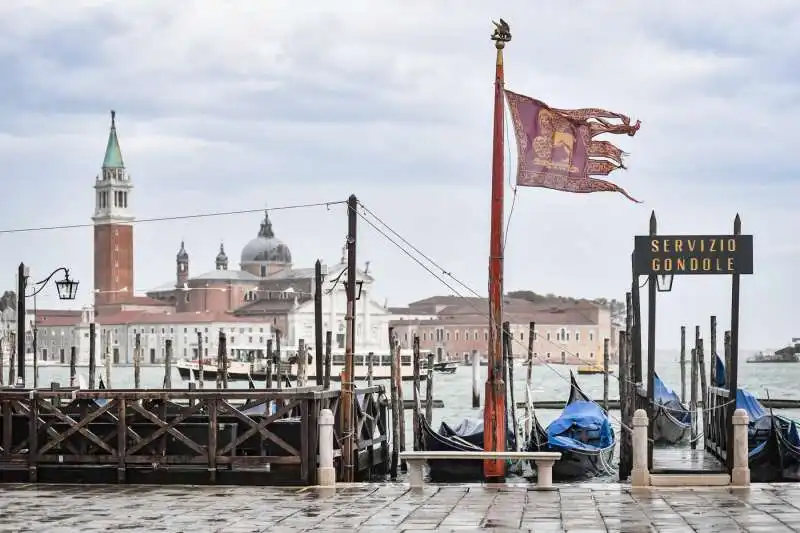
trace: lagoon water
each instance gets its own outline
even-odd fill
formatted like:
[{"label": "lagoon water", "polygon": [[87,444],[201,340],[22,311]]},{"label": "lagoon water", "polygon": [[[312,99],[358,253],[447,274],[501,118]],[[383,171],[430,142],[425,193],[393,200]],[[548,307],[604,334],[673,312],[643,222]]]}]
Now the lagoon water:
[{"label": "lagoon water", "polygon": [[[747,354],[742,353],[739,371],[739,385],[760,398],[769,397],[773,398],[800,399],[800,364],[775,363],[751,364],[744,362]],[[472,388],[472,367],[462,366],[452,375],[434,373],[434,398],[444,402],[445,408],[434,409],[433,424],[436,429],[442,420],[457,422],[465,417],[482,417],[482,408],[476,409],[471,408]],[[533,400],[566,400],[569,393],[569,371],[577,371],[577,367],[565,365],[539,365],[534,367],[532,378]],[[657,372],[663,381],[680,394],[680,366],[677,352],[660,352],[657,362]],[[49,367],[39,367],[39,385],[46,388],[53,380],[65,385],[69,382],[69,367]],[[577,377],[581,387],[593,399],[601,403],[603,394],[603,375],[583,375]],[[117,366],[112,369],[111,388],[133,388],[133,368],[129,366]],[[162,366],[148,366],[141,369],[142,386],[146,388],[160,388],[165,374]],[[526,368],[518,363],[514,368],[515,398],[517,402],[524,401],[525,391]],[[609,399],[618,399],[618,386],[617,367],[612,365],[613,375],[609,377]],[[560,411],[539,409],[536,415],[544,426],[557,417]],[[405,410],[407,449],[411,449],[411,410]],[[182,388],[187,385],[173,368],[172,383],[174,388]],[[479,388],[482,397],[488,367],[480,367]],[[620,430],[620,416],[618,411],[611,411],[609,415],[618,434]],[[412,399],[412,383],[403,381],[403,394],[405,399]],[[800,420],[800,410],[782,410],[782,414]],[[231,382],[230,388],[247,388],[247,382]],[[88,375],[88,367],[79,365],[78,371],[85,379]],[[29,366],[26,371],[28,383],[32,382],[33,368]],[[98,364],[97,377],[106,375],[104,368]],[[690,371],[686,363],[687,389]],[[386,386],[388,392],[388,381],[375,381]],[[425,386],[423,382],[421,393],[424,399]],[[213,382],[207,382],[206,387],[214,386]]]}]

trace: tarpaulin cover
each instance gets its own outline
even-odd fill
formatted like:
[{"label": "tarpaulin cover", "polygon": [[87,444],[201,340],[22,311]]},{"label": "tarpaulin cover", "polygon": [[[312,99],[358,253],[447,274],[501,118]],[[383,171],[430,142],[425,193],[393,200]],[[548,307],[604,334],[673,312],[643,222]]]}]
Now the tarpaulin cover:
[{"label": "tarpaulin cover", "polygon": [[590,450],[596,450],[606,448],[614,443],[613,431],[606,414],[601,407],[592,402],[576,401],[565,407],[560,416],[547,427],[548,444],[552,446]]},{"label": "tarpaulin cover", "polygon": [[667,404],[671,402],[681,403],[679,396],[661,380],[657,374],[654,377],[654,399],[656,403]]},{"label": "tarpaulin cover", "polygon": [[757,398],[747,391],[742,389],[738,389],[736,397],[736,409],[744,409],[747,413],[751,423],[766,415],[767,413],[763,406],[760,403]]}]

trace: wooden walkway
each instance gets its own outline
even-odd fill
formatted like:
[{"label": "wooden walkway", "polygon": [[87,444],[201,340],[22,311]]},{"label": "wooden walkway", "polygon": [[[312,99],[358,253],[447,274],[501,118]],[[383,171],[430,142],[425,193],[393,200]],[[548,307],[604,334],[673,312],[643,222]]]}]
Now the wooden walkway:
[{"label": "wooden walkway", "polygon": [[687,446],[683,447],[656,447],[653,451],[653,473],[687,473],[692,472],[723,473],[727,473],[725,465],[710,453],[700,448],[694,449]]}]

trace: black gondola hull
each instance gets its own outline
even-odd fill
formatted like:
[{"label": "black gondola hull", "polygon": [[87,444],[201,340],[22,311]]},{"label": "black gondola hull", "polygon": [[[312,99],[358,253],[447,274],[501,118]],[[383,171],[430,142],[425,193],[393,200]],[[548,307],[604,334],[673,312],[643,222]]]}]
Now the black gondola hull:
[{"label": "black gondola hull", "polygon": [[[534,414],[534,433],[527,447],[531,451],[553,452],[562,453],[561,459],[554,463],[552,473],[554,481],[579,481],[606,474],[612,469],[612,464],[616,442],[615,436],[610,446],[595,451],[593,450],[576,449],[552,446],[548,445],[548,437],[546,431],[540,424]],[[567,405],[577,401],[591,401],[587,395],[582,391],[572,371],[570,377],[571,388]],[[536,471],[535,461],[530,461],[531,468]]]},{"label": "black gondola hull", "polygon": [[[430,480],[434,482],[462,482],[481,481],[484,477],[482,460],[458,459],[436,459],[428,462]],[[419,421],[422,430],[423,444],[426,451],[467,452],[483,451],[481,448],[466,441],[461,441],[436,433],[422,416]]]},{"label": "black gondola hull", "polygon": [[665,445],[674,445],[686,441],[689,437],[691,433],[691,423],[685,423],[678,419],[667,409],[660,405],[654,421],[654,430],[653,435],[654,443]]}]

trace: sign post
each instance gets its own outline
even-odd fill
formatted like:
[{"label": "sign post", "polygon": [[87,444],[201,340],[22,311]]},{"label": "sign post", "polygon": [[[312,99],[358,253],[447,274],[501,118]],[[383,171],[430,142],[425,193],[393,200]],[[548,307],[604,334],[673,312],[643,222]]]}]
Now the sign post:
[{"label": "sign post", "polygon": [[[731,314],[731,348],[730,381],[727,385],[734,398],[738,387],[738,354],[740,275],[753,274],[753,235],[741,235],[741,219],[737,213],[734,222],[734,232],[729,235],[658,235],[655,212],[651,212],[649,235],[635,236],[633,259],[634,285],[638,285],[638,276],[648,276],[648,374],[647,378],[648,412],[650,423],[648,431],[648,468],[653,469],[653,423],[655,416],[654,378],[655,374],[656,292],[669,292],[672,287],[673,276],[690,275],[730,275],[732,279]],[[728,430],[732,431],[732,417],[736,407],[733,401],[728,411]],[[732,469],[732,454],[728,454],[728,469]],[[727,441],[732,443],[732,434]]]}]

